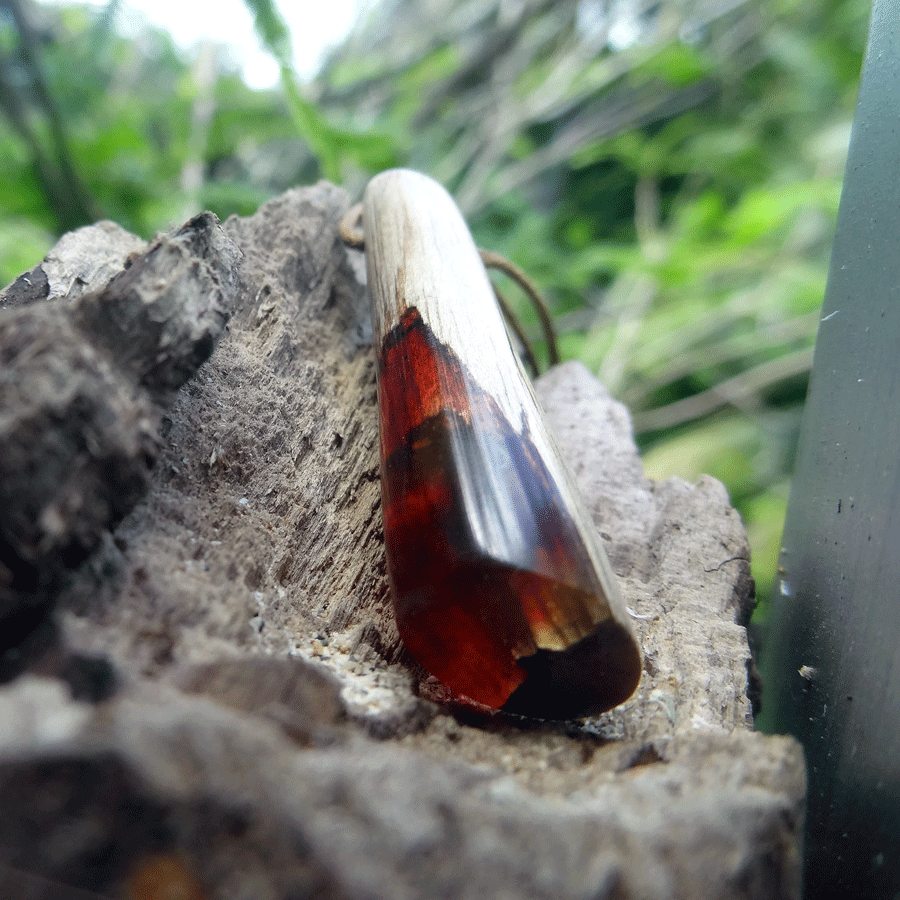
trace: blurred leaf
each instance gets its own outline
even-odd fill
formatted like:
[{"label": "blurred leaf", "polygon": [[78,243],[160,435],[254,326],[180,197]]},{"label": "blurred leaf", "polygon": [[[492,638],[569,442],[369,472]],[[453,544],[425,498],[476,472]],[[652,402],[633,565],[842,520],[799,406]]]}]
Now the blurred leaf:
[{"label": "blurred leaf", "polygon": [[283,67],[281,73],[282,83],[293,120],[299,134],[313,150],[319,161],[323,176],[335,182],[342,181],[341,162],[345,158],[351,158],[360,166],[373,172],[396,165],[398,153],[395,143],[385,134],[373,131],[359,132],[337,128],[329,123],[318,109],[304,98],[297,86],[295,77],[290,69]]},{"label": "blurred leaf", "polygon": [[298,133],[308,144],[318,159],[324,177],[335,182],[340,181],[340,149],[338,136],[312,104],[305,100],[296,84],[295,77],[291,69],[283,65],[281,71],[281,81],[291,116]]},{"label": "blurred leaf", "polygon": [[253,16],[255,29],[264,45],[273,55],[282,67],[289,67],[292,59],[291,38],[288,28],[272,0],[244,0],[245,4]]},{"label": "blurred leaf", "polygon": [[4,287],[22,273],[28,270],[44,257],[54,242],[53,235],[37,226],[27,219],[6,219],[0,229],[0,288]]},{"label": "blurred leaf", "polygon": [[752,571],[756,582],[758,603],[753,620],[759,624],[764,621],[768,612],[768,603],[775,581],[782,538],[783,524],[787,508],[788,492],[788,482],[782,482],[772,486],[764,492],[747,499],[741,509],[753,552],[752,561]]},{"label": "blurred leaf", "polygon": [[662,48],[660,52],[649,59],[642,67],[647,76],[655,76],[673,85],[685,85],[690,84],[711,73],[711,66],[698,49],[682,43],[672,43]]}]

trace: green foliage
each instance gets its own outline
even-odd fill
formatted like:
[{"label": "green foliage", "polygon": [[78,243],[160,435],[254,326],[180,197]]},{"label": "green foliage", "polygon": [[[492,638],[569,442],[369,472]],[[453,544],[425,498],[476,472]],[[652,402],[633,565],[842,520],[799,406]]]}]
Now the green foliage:
[{"label": "green foliage", "polygon": [[338,183],[342,181],[342,162],[347,159],[369,173],[397,166],[399,154],[395,143],[386,133],[373,130],[360,132],[334,126],[322,114],[316,106],[304,98],[296,83],[296,79],[290,67],[282,66],[281,81],[290,112],[297,131],[313,152],[319,163],[323,177]]},{"label": "green foliage", "polygon": [[290,33],[272,0],[244,0],[254,16],[255,28],[263,43],[279,64],[281,84],[288,110],[297,133],[310,149],[318,162],[323,177],[339,184],[342,179],[342,164],[347,158],[368,171],[377,171],[397,165],[397,148],[389,136],[371,129],[364,132],[335,126],[326,118],[318,107],[304,96],[291,65],[292,58]]},{"label": "green foliage", "polygon": [[[126,40],[113,29],[114,18],[89,7],[68,6],[58,10],[22,4],[34,41],[36,59],[30,61],[27,45],[12,19],[0,18],[0,47],[9,48],[0,58],[0,116],[9,127],[0,127],[0,245],[0,282],[5,283],[38,260],[57,234],[104,216],[145,237],[206,207],[221,216],[252,213],[266,198],[305,178],[315,164],[298,148],[283,99],[276,93],[250,91],[217,48],[206,48],[194,59],[186,60],[167,35],[147,29],[138,41]],[[41,74],[61,125],[72,172],[68,172],[53,138],[53,113],[35,88],[35,70]],[[81,189],[90,200],[81,211],[60,204],[59,197]],[[17,84],[16,99],[24,126],[12,118],[5,84]],[[27,253],[20,237],[26,230],[35,252]],[[277,170],[266,163],[271,157],[281,164]]]},{"label": "green foliage", "polygon": [[272,0],[245,0],[245,4],[252,13],[254,18],[254,26],[264,45],[271,52],[282,67],[289,67],[292,54],[291,49],[291,38],[289,30]]},{"label": "green foliage", "polygon": [[[510,257],[542,284],[553,299],[563,356],[581,358],[633,410],[639,442],[654,476],[714,474],[725,482],[748,525],[754,548],[753,567],[763,600],[772,581],[794,449],[824,286],[868,18],[865,0],[700,5],[674,0],[638,7],[637,22],[615,22],[617,5],[605,6],[611,18],[585,22],[585,3],[525,1],[514,8],[492,0],[386,4],[335,53],[322,75],[321,105],[326,114],[350,103],[367,109],[393,134],[413,165],[434,175],[454,191],[481,243]],[[538,337],[536,320],[523,300],[516,310]],[[623,24],[632,28],[632,38],[613,44],[608,38]]]},{"label": "green foliage", "polygon": [[[150,31],[134,42],[115,33],[115,3],[105,9],[25,7],[32,21],[33,47],[12,17],[0,19],[0,109],[10,127],[0,129],[0,281],[9,280],[40,257],[55,234],[102,214],[145,236],[206,206],[221,215],[250,213],[269,196],[324,175],[357,193],[373,172],[398,164],[427,171],[453,190],[480,243],[512,258],[551,295],[564,357],[583,359],[632,411],[648,469],[654,476],[714,474],[725,482],[749,527],[761,597],[771,582],[835,220],[868,18],[867,0],[767,0],[765,4],[683,0],[598,5],[570,0],[418,0],[384,0],[332,55],[316,82],[301,86],[290,68],[291,37],[272,0],[246,0],[263,43],[281,66],[281,91],[250,91],[215,48],[186,60],[166,35]],[[524,300],[510,299],[537,340],[537,321]]]},{"label": "green foliage", "polygon": [[[54,236],[30,218],[10,218],[5,220],[0,230],[0,284],[4,285],[16,275],[29,269],[46,254],[55,241]],[[8,278],[4,279],[1,273],[10,273]]]}]

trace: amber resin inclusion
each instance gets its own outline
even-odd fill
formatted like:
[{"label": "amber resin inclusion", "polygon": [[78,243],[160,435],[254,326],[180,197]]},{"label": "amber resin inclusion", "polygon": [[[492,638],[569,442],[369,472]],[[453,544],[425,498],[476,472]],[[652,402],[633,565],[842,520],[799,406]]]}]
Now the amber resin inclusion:
[{"label": "amber resin inclusion", "polygon": [[478,386],[453,350],[441,343],[413,306],[383,340],[379,361],[379,389],[385,541],[397,623],[403,642],[417,661],[452,690],[487,706],[538,718],[564,719],[605,711],[629,698],[640,677],[640,653],[630,632],[612,617],[590,555],[524,425],[517,432],[492,397]]}]

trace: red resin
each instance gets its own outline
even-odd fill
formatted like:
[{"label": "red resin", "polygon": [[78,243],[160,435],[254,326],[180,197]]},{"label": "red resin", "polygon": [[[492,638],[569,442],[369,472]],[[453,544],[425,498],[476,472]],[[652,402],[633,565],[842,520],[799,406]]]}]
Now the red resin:
[{"label": "red resin", "polygon": [[[452,351],[437,340],[414,308],[409,310],[383,343],[379,368],[379,387],[385,539],[397,623],[403,642],[419,663],[454,691],[489,706],[547,718],[565,718],[605,710],[629,697],[641,675],[639,653],[632,637],[600,609],[602,590],[577,528],[566,513],[553,480],[527,434],[516,434],[493,399],[477,385]],[[534,638],[549,631],[563,651],[539,650]]]}]

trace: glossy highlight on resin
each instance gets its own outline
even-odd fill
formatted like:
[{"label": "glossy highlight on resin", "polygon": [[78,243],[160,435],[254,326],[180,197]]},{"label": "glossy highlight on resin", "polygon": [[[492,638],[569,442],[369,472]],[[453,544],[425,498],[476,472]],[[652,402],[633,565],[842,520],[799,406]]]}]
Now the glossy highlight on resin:
[{"label": "glossy highlight on resin", "polygon": [[640,653],[631,631],[613,615],[592,554],[532,436],[525,417],[512,423],[492,396],[478,384],[456,352],[438,339],[416,306],[407,307],[381,343],[378,372],[385,541],[397,623],[403,642],[416,660],[452,690],[487,706],[539,718],[563,719],[597,713],[621,703],[631,695],[640,677]]}]

